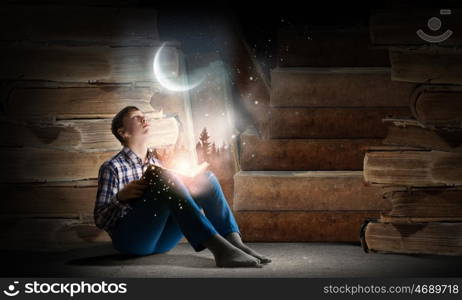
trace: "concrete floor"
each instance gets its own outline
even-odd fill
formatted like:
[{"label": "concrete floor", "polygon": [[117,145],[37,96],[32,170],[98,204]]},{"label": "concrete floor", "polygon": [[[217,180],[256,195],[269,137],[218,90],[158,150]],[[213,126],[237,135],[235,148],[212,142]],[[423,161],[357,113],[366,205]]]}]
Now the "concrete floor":
[{"label": "concrete floor", "polygon": [[341,243],[247,243],[254,249],[271,257],[274,261],[260,269],[246,268],[216,268],[212,254],[207,250],[195,252],[188,243],[181,243],[168,253],[141,257],[128,257],[117,253],[109,243],[105,243],[61,252],[1,251],[1,277],[8,277],[195,277],[335,277],[462,277],[462,257],[441,256],[365,253],[359,244]]}]

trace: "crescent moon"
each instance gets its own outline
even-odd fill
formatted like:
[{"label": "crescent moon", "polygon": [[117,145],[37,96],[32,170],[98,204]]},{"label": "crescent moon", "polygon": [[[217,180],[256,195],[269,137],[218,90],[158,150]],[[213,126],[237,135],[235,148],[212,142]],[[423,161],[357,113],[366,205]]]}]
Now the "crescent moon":
[{"label": "crescent moon", "polygon": [[[153,66],[154,74],[160,85],[169,90],[177,92],[181,92],[189,90],[194,88],[201,84],[205,78],[203,77],[199,80],[195,82],[190,84],[180,83],[175,81],[168,77],[162,69],[160,65],[160,56],[165,44],[162,45],[157,51],[154,58]],[[180,80],[184,79],[180,76]]]}]

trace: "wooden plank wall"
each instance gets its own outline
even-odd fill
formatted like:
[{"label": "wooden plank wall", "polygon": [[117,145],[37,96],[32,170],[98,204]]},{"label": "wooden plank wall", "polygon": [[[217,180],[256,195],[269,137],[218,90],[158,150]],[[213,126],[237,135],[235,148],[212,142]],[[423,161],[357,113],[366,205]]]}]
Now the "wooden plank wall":
[{"label": "wooden plank wall", "polygon": [[[35,5],[26,1],[13,2],[0,8],[0,23],[3,29],[0,35],[0,86],[1,108],[0,117],[2,140],[0,144],[0,159],[3,167],[0,177],[0,189],[2,193],[0,219],[3,225],[0,235],[6,248],[18,248],[31,247],[38,250],[45,244],[46,248],[60,248],[82,242],[108,241],[108,236],[93,225],[93,211],[96,193],[98,171],[101,164],[122,148],[110,131],[111,117],[126,105],[135,105],[154,119],[162,117],[161,108],[151,106],[152,95],[160,92],[152,71],[153,56],[161,43],[158,36],[156,11],[146,8],[141,9],[131,5],[131,1],[120,1],[119,6],[107,1],[66,1],[62,4]],[[179,73],[181,54],[175,44],[168,44],[165,48],[167,58],[163,67],[169,71]],[[156,121],[172,124],[172,132],[160,132],[154,139],[154,146],[170,142],[178,129],[172,118],[164,118]]]}]

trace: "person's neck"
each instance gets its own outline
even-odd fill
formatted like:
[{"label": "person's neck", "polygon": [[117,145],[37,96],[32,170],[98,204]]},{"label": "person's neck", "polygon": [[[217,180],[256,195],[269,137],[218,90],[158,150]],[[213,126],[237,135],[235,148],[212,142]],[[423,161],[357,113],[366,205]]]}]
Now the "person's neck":
[{"label": "person's neck", "polygon": [[130,142],[125,145],[130,148],[138,157],[142,159],[143,163],[145,163],[147,158],[147,153],[148,147],[146,143],[142,142],[137,142],[139,143],[134,142]]}]

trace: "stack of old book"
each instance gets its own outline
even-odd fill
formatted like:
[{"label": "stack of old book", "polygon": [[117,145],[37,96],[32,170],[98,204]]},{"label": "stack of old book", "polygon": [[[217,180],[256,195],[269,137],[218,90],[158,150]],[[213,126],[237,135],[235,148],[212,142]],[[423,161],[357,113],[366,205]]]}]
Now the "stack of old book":
[{"label": "stack of old book", "polygon": [[366,220],[361,229],[361,241],[365,251],[382,252],[439,254],[444,255],[462,255],[462,87],[451,85],[423,85],[416,89],[411,98],[412,118],[390,118],[382,120],[390,125],[387,137],[383,140],[384,146],[369,149],[364,160],[364,180],[373,185],[382,185],[384,189],[384,197],[392,202],[392,210],[381,214],[381,218]]},{"label": "stack of old book", "polygon": [[112,117],[126,106],[137,106],[151,123],[151,134],[147,144],[156,150],[190,144],[190,154],[194,152],[194,143],[186,143],[189,139],[190,101],[186,92],[173,92],[163,88],[152,70],[153,55],[162,48],[162,70],[173,79],[184,74],[185,66],[179,43],[161,41],[158,32],[156,10],[152,8],[141,8],[127,3],[123,10],[109,2],[103,7],[88,5],[87,1],[60,2],[48,0],[47,5],[36,5],[29,1],[11,2],[2,2],[1,19],[10,29],[0,32],[0,46],[2,66],[0,70],[0,96],[1,100],[0,123],[0,162],[2,169],[0,176],[0,230],[1,250],[53,251],[86,247],[91,244],[110,241],[109,234],[94,225],[94,211],[98,185],[98,171],[102,164],[120,151],[123,147],[111,132]]}]

